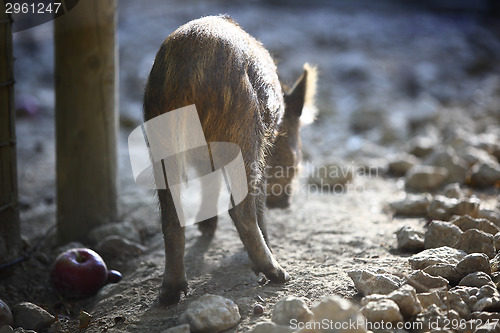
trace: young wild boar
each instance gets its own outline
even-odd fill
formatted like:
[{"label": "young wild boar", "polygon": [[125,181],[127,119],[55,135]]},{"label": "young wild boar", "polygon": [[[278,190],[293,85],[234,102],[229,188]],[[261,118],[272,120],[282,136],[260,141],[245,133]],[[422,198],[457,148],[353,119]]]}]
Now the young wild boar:
[{"label": "young wild boar", "polygon": [[[290,184],[300,157],[299,119],[305,104],[312,102],[315,86],[315,70],[305,64],[303,74],[290,91],[283,94],[275,65],[268,51],[256,40],[240,28],[229,16],[214,16],[194,20],[182,26],[166,38],[157,54],[145,89],[144,100],[144,117],[146,121],[162,114],[188,105],[195,104],[207,142],[229,142],[237,144],[241,148],[247,179],[252,181],[245,199],[229,212],[248,254],[255,274],[261,272],[271,281],[284,282],[290,277],[274,258],[268,246],[265,219],[267,182],[284,186]],[[166,262],[160,298],[161,304],[173,304],[179,301],[181,292],[186,293],[187,284],[184,266],[185,234],[175,210],[171,190],[158,190],[165,247]],[[269,206],[287,207],[290,191],[284,191],[267,198]],[[217,216],[197,224],[203,235],[213,236],[217,222]],[[288,172],[280,173],[280,179],[274,179],[267,170],[275,170],[278,165]]]}]

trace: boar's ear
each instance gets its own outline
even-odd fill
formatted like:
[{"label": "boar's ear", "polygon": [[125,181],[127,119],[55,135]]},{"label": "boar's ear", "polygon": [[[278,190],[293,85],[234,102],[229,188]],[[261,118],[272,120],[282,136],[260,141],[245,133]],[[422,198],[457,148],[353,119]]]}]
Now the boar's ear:
[{"label": "boar's ear", "polygon": [[288,115],[294,115],[301,118],[301,123],[308,124],[314,121],[317,111],[314,104],[316,89],[317,72],[316,67],[313,67],[306,63],[304,66],[304,71],[301,77],[297,80],[292,88],[284,96],[286,107],[286,111]]}]

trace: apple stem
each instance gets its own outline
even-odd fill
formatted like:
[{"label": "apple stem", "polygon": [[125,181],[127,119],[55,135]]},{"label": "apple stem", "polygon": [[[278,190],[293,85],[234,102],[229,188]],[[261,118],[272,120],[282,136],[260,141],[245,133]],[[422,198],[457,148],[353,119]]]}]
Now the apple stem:
[{"label": "apple stem", "polygon": [[78,252],[76,256],[76,260],[78,263],[82,263],[86,261],[85,260],[84,256],[83,256],[79,253]]}]

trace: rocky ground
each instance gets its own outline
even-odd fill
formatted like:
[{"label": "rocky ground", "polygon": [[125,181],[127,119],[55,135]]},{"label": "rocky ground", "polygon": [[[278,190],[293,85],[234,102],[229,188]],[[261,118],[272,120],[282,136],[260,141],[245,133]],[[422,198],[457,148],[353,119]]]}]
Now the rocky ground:
[{"label": "rocky ground", "polygon": [[[29,260],[0,272],[0,297],[13,311],[15,332],[164,332],[215,331],[242,332],[287,332],[342,331],[342,326],[319,327],[313,323],[362,323],[354,328],[360,332],[406,324],[400,331],[422,332],[439,328],[450,331],[491,332],[500,316],[499,270],[500,228],[500,208],[498,200],[500,185],[500,28],[482,12],[433,11],[386,1],[373,7],[358,3],[351,4],[318,2],[312,5],[253,2],[176,2],[148,1],[148,5],[133,1],[121,0],[119,8],[120,90],[120,220],[111,226],[93,231],[91,243],[57,245],[49,228],[55,223],[54,144],[52,70],[52,28],[49,23],[15,35],[18,112],[17,124],[22,228],[26,252],[36,247]],[[253,274],[246,254],[228,215],[221,216],[217,233],[211,243],[201,237],[195,226],[187,229],[186,264],[190,291],[178,305],[164,308],[156,301],[164,264],[163,244],[153,194],[134,185],[126,145],[127,134],[140,123],[140,103],[144,84],[160,41],[178,26],[196,17],[227,12],[273,53],[284,81],[293,83],[305,61],[318,65],[320,72],[318,98],[319,116],[315,123],[303,129],[304,165],[298,183],[298,190],[290,209],[270,211],[269,233],[275,257],[293,278],[284,285],[268,283]],[[101,253],[109,268],[120,270],[125,278],[119,283],[106,286],[95,296],[81,300],[62,299],[49,287],[48,272],[53,260],[63,249],[85,245]],[[211,320],[197,320],[197,313]],[[0,333],[13,332],[5,326]]]}]

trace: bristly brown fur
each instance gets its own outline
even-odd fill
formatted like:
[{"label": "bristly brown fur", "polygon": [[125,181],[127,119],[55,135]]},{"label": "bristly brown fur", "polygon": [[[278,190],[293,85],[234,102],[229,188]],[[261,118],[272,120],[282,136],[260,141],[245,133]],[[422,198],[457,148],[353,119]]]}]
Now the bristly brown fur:
[{"label": "bristly brown fur", "polygon": [[275,139],[275,130],[283,115],[284,111],[283,96],[273,60],[262,44],[246,33],[227,16],[221,17],[207,17],[195,20],[179,28],[164,41],[154,63],[146,89],[144,100],[144,115],[146,121],[168,111],[192,104],[196,104],[207,142],[233,142],[239,145],[244,155],[245,162],[249,163],[254,160],[264,161],[265,152]]}]

